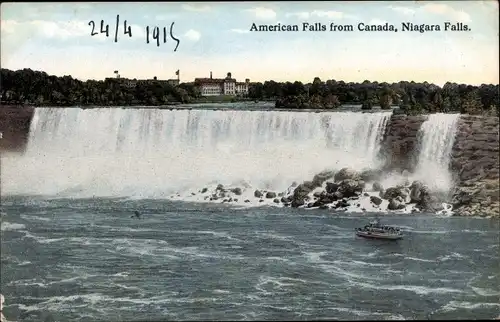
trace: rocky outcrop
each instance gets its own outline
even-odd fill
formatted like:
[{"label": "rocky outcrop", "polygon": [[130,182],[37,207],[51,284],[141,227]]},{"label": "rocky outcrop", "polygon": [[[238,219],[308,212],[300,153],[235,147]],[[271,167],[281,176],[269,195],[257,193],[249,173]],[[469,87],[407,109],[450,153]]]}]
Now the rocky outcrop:
[{"label": "rocky outcrop", "polygon": [[376,196],[370,196],[370,201],[377,206],[378,206],[382,203],[382,199]]},{"label": "rocky outcrop", "polygon": [[336,183],[337,182],[344,180],[351,179],[356,179],[360,177],[358,173],[352,169],[347,168],[343,168],[334,175],[334,179]]},{"label": "rocky outcrop", "polygon": [[452,194],[453,209],[456,215],[500,217],[499,190],[500,167],[499,162],[499,117],[492,117],[463,115],[458,121],[457,132],[451,156],[451,170],[455,177],[455,188]]},{"label": "rocky outcrop", "polygon": [[416,209],[425,212],[437,212],[443,210],[442,203],[447,200],[440,200],[434,193],[429,190],[429,188],[420,182],[415,181],[411,184],[407,183],[393,187],[390,187],[385,190],[380,191],[380,195],[382,199],[378,200],[373,197],[370,197],[372,203],[376,204],[376,203],[380,204],[383,199],[390,201],[387,208],[390,210],[398,210],[403,209],[409,204],[414,204]]},{"label": "rocky outcrop", "polygon": [[[369,176],[367,170],[360,173],[348,168],[344,168],[335,173],[329,171],[323,172],[315,176],[312,181],[306,181],[296,187],[289,199],[283,198],[282,202],[291,201],[291,207],[326,208],[333,208],[337,209],[347,207],[351,205],[350,203],[360,198],[363,193],[366,183],[362,178],[377,178],[377,171],[372,171]],[[379,206],[383,200],[377,197],[369,198],[373,204]],[[360,206],[357,201],[354,205]]]},{"label": "rocky outcrop", "polygon": [[365,185],[364,181],[360,180],[348,179],[344,179],[346,180],[341,181],[337,190],[337,191],[342,197],[343,198],[349,198],[357,196],[361,194]]},{"label": "rocky outcrop", "polygon": [[232,192],[236,195],[241,195],[242,193],[242,189],[238,187],[234,188],[230,191]]},{"label": "rocky outcrop", "polygon": [[303,183],[298,185],[293,192],[291,206],[295,208],[298,207],[302,206],[306,203],[305,202],[309,200],[309,196],[308,196],[316,186],[314,185],[312,181],[307,181]]},{"label": "rocky outcrop", "polygon": [[274,192],[267,192],[265,197],[268,199],[275,199],[276,197],[276,193]]},{"label": "rocky outcrop", "polygon": [[499,217],[500,208],[499,195],[499,184],[498,180],[485,179],[477,181],[472,181],[465,182],[455,188],[452,201],[455,214],[461,216]]},{"label": "rocky outcrop", "polygon": [[406,200],[410,192],[408,190],[404,185],[399,185],[401,186],[392,187],[388,188],[383,194],[381,193],[382,198],[385,199],[389,200],[394,199],[399,197],[403,200]]},{"label": "rocky outcrop", "polygon": [[402,197],[398,196],[399,197],[394,198],[389,201],[388,208],[390,210],[398,210],[406,208],[405,203]]},{"label": "rocky outcrop", "polygon": [[418,147],[418,132],[422,124],[429,117],[426,115],[417,115],[413,116],[392,114],[389,123],[387,124],[383,143],[381,149],[381,157],[385,160],[386,170],[394,170],[403,171],[405,170],[412,171],[415,165],[417,149]]},{"label": "rocky outcrop", "polygon": [[12,106],[2,106],[0,108],[0,130],[1,134],[0,143],[0,152],[24,152],[28,140],[30,124],[34,113],[34,107]]},{"label": "rocky outcrop", "polygon": [[313,190],[317,188],[322,187],[323,183],[334,176],[334,172],[330,171],[323,171],[313,177],[312,181],[306,181],[299,185],[294,189],[293,194],[290,199],[291,199],[291,207],[299,207],[304,205],[310,199],[309,195]]},{"label": "rocky outcrop", "polygon": [[[425,185],[418,181],[408,182],[382,190],[373,189],[377,184],[367,184],[361,179],[366,171],[359,172],[346,168],[335,173],[331,171],[324,171],[314,176],[311,181],[306,181],[298,185],[294,183],[286,190],[278,193],[265,190],[254,190],[250,187],[226,187],[221,184],[214,185],[212,189],[202,188],[196,193],[191,193],[192,197],[201,194],[203,199],[210,202],[234,204],[239,203],[249,203],[253,201],[241,197],[252,193],[257,204],[273,204],[296,208],[308,208],[331,209],[339,211],[344,211],[357,208],[361,211],[367,211],[366,207],[373,211],[385,211],[438,212],[444,209],[442,204],[443,200],[438,200]],[[463,201],[469,201],[466,197]]]}]

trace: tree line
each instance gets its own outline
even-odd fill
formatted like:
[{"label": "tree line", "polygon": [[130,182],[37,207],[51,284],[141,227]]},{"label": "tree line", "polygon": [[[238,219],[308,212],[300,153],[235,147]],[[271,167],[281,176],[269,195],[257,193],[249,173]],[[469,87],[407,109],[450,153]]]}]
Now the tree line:
[{"label": "tree line", "polygon": [[[251,83],[247,99],[276,101],[276,108],[302,109],[333,108],[349,104],[362,105],[362,109],[370,109],[377,105],[386,110],[396,105],[408,113],[435,112],[457,112],[474,114],[492,111],[498,115],[499,103],[499,85],[487,85],[475,86],[448,82],[442,87],[425,82],[419,83],[404,81],[390,84],[366,81],[358,83],[331,80],[323,81],[317,77],[311,83],[266,81],[262,83]],[[126,81],[116,78],[109,78],[102,81],[92,80],[82,81],[69,76],[57,77],[43,72],[26,69],[14,71],[1,68],[1,101],[5,104],[25,104],[41,106],[120,106],[147,105],[152,106],[194,102],[202,97],[199,90],[193,83],[181,83],[177,87],[164,81],[151,80],[147,81],[138,81],[131,87]]]},{"label": "tree line", "polygon": [[313,82],[305,85],[300,82],[291,82],[281,83],[270,81],[255,84],[250,89],[249,96],[253,99],[276,99],[276,107],[291,108],[335,108],[341,105],[361,105],[363,109],[369,110],[378,105],[383,109],[389,109],[393,106],[398,106],[407,113],[438,112],[456,112],[472,114],[479,114],[485,112],[498,114],[499,105],[499,86],[482,84],[481,86],[475,86],[448,82],[442,87],[425,82],[421,83],[402,81],[390,84],[386,83],[371,82],[367,80],[361,83],[357,83],[332,80],[323,81],[317,76]]},{"label": "tree line", "polygon": [[92,80],[82,81],[69,76],[57,77],[43,72],[26,69],[14,71],[6,69],[1,69],[1,101],[6,104],[21,104],[41,106],[124,106],[143,105],[154,106],[172,103],[189,103],[195,98],[201,96],[198,90],[193,84],[182,84],[175,86],[166,82],[154,80],[146,81],[138,80],[134,86],[129,86],[126,80],[115,78],[108,78],[104,80]]}]

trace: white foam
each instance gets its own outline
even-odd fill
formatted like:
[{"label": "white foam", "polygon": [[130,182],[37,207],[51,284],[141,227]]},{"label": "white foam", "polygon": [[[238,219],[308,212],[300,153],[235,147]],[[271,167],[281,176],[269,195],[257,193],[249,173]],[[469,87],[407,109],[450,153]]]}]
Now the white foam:
[{"label": "white foam", "polygon": [[[49,238],[40,237],[36,238],[33,239],[36,239],[38,243],[43,244],[48,244],[55,243],[63,241],[69,241],[70,238]],[[28,237],[32,237],[34,235],[32,235]]]},{"label": "white foam", "polygon": [[391,264],[381,264],[368,262],[362,261],[353,260],[351,261],[335,261],[335,263],[341,263],[354,266],[361,267],[371,266],[372,267],[387,267],[393,265]]},{"label": "white foam", "polygon": [[29,279],[17,280],[9,282],[7,285],[12,286],[30,286],[47,287],[47,284],[43,281],[38,278],[33,278],[35,279]]},{"label": "white foam", "polygon": [[0,223],[1,229],[1,231],[15,231],[25,229],[25,225],[23,224],[6,222],[4,221]]},{"label": "white foam", "polygon": [[447,255],[441,256],[436,259],[439,261],[443,261],[456,260],[467,259],[468,257],[455,252],[451,252],[453,253]]},{"label": "white foam", "polygon": [[30,261],[23,261],[19,263],[18,266],[25,266],[33,263]]},{"label": "white foam", "polygon": [[[399,314],[388,313],[382,312],[366,311],[355,309],[350,308],[346,308],[332,307],[331,309],[341,312],[351,313],[357,316],[364,317],[368,317],[370,318],[374,316],[381,316],[388,320],[405,320],[405,317]],[[332,320],[336,320],[339,318],[337,317],[333,317]]]},{"label": "white foam", "polygon": [[285,291],[290,288],[299,285],[307,285],[316,284],[329,285],[323,282],[317,281],[312,281],[298,278],[282,277],[277,277],[265,275],[259,275],[258,281],[254,287],[260,292],[266,294],[270,295],[276,292],[280,292]]},{"label": "white foam", "polygon": [[444,217],[450,217],[454,215],[453,209],[453,205],[451,204],[446,203],[442,203],[442,207],[443,209],[437,212],[437,215],[440,215]]},{"label": "white foam", "polygon": [[446,312],[455,311],[461,309],[470,310],[487,307],[500,307],[500,303],[474,303],[462,301],[451,301],[444,306],[439,310]]},{"label": "white foam", "polygon": [[35,216],[37,215],[21,215],[21,218],[30,221],[43,221],[47,222],[52,220],[50,218]]},{"label": "white foam", "polygon": [[341,268],[340,265],[336,265],[332,263],[326,264],[320,264],[319,267],[325,271],[333,275],[333,276],[340,277],[346,279],[349,283],[353,283],[357,281],[365,281],[367,280],[382,281],[385,279],[381,277],[376,277],[364,274],[361,272],[356,272],[351,269],[353,268]]},{"label": "white foam", "polygon": [[406,257],[403,259],[408,260],[423,262],[436,262],[436,260],[431,260],[418,258],[412,257]]},{"label": "white foam", "polygon": [[488,289],[485,288],[471,287],[475,293],[481,296],[489,297],[490,296],[500,296],[500,291],[496,290]]},{"label": "white foam", "polygon": [[[100,293],[92,293],[90,294],[85,294],[62,296],[56,296],[47,298],[42,302],[38,304],[26,306],[27,305],[17,304],[19,308],[25,311],[37,311],[41,310],[45,311],[72,311],[76,308],[81,308],[86,307],[90,304],[94,306],[100,303],[113,302],[126,302],[140,304],[148,304],[156,301],[147,299],[118,298],[113,298]],[[83,301],[83,304],[77,304],[78,301]]]},{"label": "white foam", "polygon": [[428,287],[415,285],[376,285],[364,282],[353,282],[365,288],[384,290],[388,290],[392,291],[396,290],[400,290],[412,292],[420,295],[437,294],[450,294],[454,293],[458,294],[461,293],[465,293],[463,290],[448,288],[439,287],[437,288]]}]

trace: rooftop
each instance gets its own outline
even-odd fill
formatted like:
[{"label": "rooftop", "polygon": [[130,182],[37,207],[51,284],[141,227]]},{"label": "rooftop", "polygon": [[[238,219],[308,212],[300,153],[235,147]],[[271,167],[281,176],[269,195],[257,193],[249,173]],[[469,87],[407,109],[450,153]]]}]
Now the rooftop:
[{"label": "rooftop", "polygon": [[236,82],[236,80],[232,78],[216,79],[218,78],[195,78],[195,83],[215,84],[220,84],[226,82]]}]

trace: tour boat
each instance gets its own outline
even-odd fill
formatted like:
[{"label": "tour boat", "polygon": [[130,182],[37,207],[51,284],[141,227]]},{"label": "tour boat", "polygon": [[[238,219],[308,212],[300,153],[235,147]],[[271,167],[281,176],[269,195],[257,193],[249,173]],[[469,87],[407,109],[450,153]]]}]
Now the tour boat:
[{"label": "tour boat", "polygon": [[372,239],[398,240],[403,238],[403,234],[401,232],[399,228],[385,225],[380,225],[379,220],[371,221],[370,224],[362,228],[356,228],[356,235],[360,237]]}]

